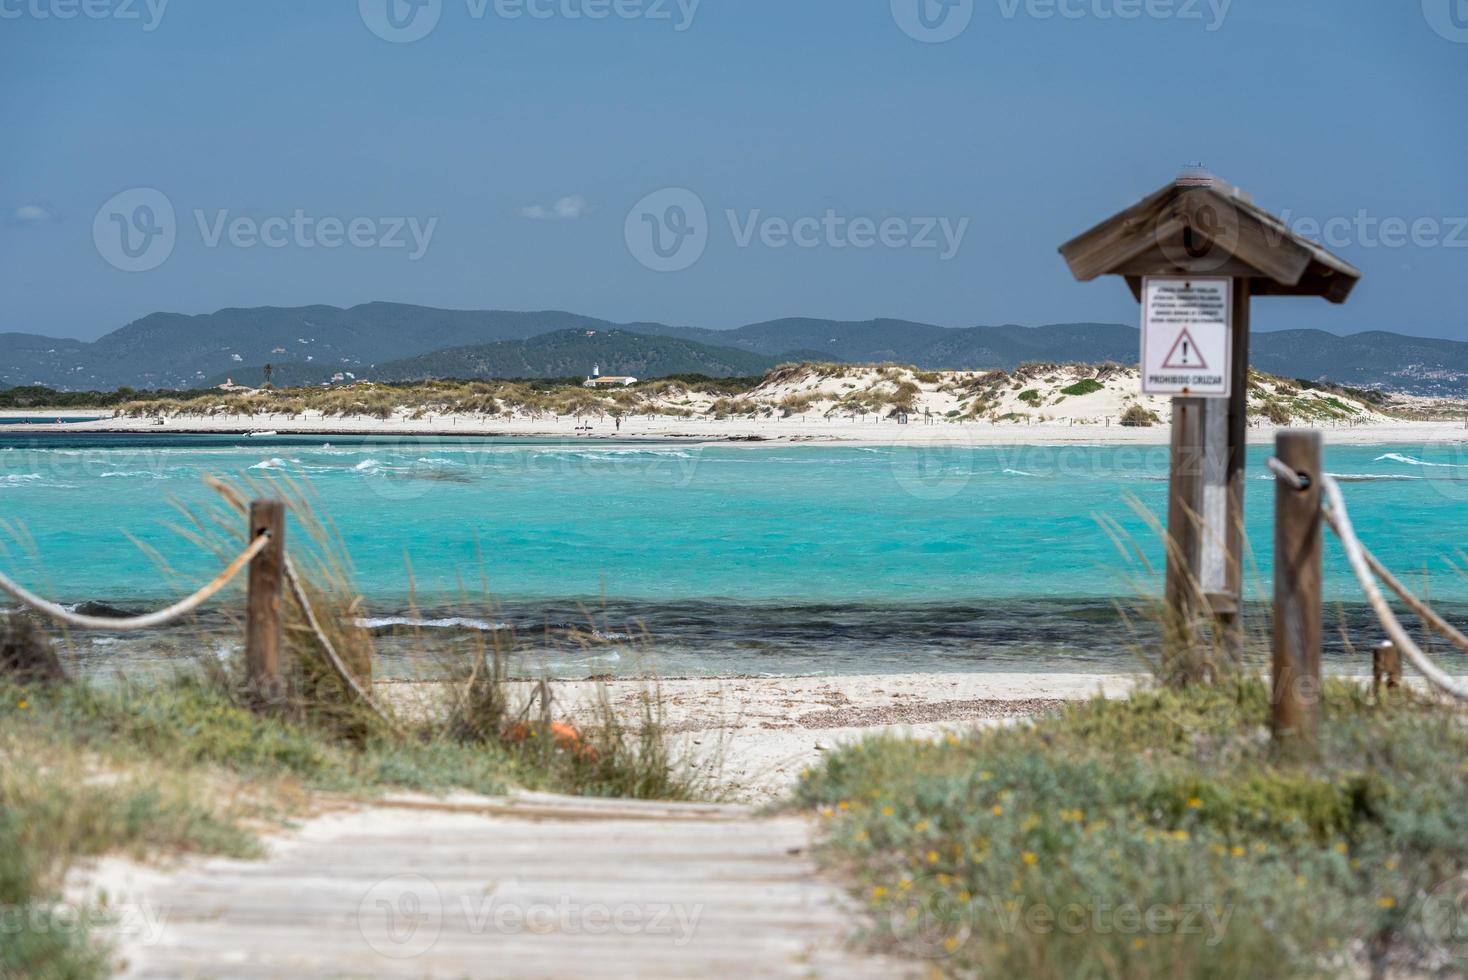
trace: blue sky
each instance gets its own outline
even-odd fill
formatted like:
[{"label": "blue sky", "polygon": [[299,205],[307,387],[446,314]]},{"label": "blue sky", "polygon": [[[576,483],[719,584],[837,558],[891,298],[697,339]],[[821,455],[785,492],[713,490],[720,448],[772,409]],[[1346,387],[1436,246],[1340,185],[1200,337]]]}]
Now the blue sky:
[{"label": "blue sky", "polygon": [[[154,310],[200,313],[228,306],[350,304],[379,299],[461,308],[562,309],[611,318],[725,327],[779,316],[900,317],[952,325],[1136,319],[1136,306],[1121,282],[1073,283],[1055,247],[1199,161],[1307,228],[1333,222],[1330,245],[1366,273],[1346,307],[1301,298],[1257,301],[1259,328],[1385,329],[1468,340],[1468,110],[1468,0],[960,0],[947,12],[931,0],[925,29],[914,0],[474,0],[391,0],[324,0],[314,1],[0,0],[0,214],[0,330],[93,338]],[[655,193],[656,215],[699,223],[697,260],[663,272],[645,248],[639,202]],[[135,261],[116,252],[123,231],[151,249]],[[159,197],[173,210],[172,235],[159,237]],[[668,212],[690,192],[705,215]]]}]

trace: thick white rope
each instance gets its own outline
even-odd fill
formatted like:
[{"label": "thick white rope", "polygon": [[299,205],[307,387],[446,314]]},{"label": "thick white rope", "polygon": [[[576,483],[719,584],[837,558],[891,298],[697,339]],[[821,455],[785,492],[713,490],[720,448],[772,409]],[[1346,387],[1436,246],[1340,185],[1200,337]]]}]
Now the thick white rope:
[{"label": "thick white rope", "polygon": [[1294,489],[1299,490],[1306,490],[1310,484],[1307,479],[1289,467],[1276,457],[1271,456],[1266,461],[1266,466],[1280,479],[1284,481]]},{"label": "thick white rope", "polygon": [[368,692],[364,690],[337,653],[333,644],[323,631],[290,557],[285,555],[285,571],[293,593],[302,610],[307,622],[333,670],[341,681],[382,721],[395,733],[402,734],[402,730],[376,703]]},{"label": "thick white rope", "polygon": [[1362,553],[1373,573],[1389,588],[1396,593],[1409,608],[1428,625],[1461,649],[1468,652],[1468,636],[1446,621],[1422,600],[1409,591],[1369,550],[1362,546]]},{"label": "thick white rope", "polygon": [[4,591],[23,604],[57,621],[77,629],[117,632],[133,632],[159,627],[178,619],[192,611],[219,592],[257,555],[269,544],[270,536],[265,532],[256,537],[249,546],[208,584],[187,598],[164,609],[145,615],[129,618],[114,618],[82,615],[71,612],[60,605],[41,599],[0,572],[0,591]]},{"label": "thick white rope", "polygon": [[1406,632],[1378,587],[1364,549],[1356,535],[1338,484],[1333,478],[1323,475],[1319,479],[1330,508],[1323,510],[1323,516],[1339,538],[1358,581],[1386,632],[1403,656],[1434,686],[1461,700],[1468,700],[1468,688],[1432,663]]}]

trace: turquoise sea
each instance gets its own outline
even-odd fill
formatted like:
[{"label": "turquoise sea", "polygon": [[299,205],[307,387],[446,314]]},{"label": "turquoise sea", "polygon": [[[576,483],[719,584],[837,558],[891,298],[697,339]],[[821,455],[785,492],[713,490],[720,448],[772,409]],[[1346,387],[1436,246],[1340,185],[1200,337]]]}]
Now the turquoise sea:
[{"label": "turquoise sea", "polygon": [[[1116,603],[1160,590],[1160,577],[1123,553],[1102,523],[1114,520],[1159,570],[1162,548],[1144,513],[1162,513],[1166,488],[1166,447],[883,447],[655,444],[430,438],[135,436],[64,433],[0,435],[0,519],[23,535],[1,534],[0,569],[56,601],[142,609],[181,594],[184,582],[208,579],[219,563],[177,532],[179,509],[210,501],[204,475],[290,476],[308,483],[346,542],[368,607],[363,618],[386,635],[409,619],[448,635],[509,628],[542,666],[574,674],[628,668],[627,637],[664,673],[758,673],[1127,667],[1146,629],[1122,621]],[[1468,579],[1456,571],[1468,534],[1468,463],[1459,444],[1428,446],[1342,446],[1328,449],[1328,470],[1342,477],[1358,531],[1386,562],[1451,609],[1468,611]],[[1248,576],[1255,599],[1269,592],[1272,489],[1259,448],[1250,454],[1248,529],[1257,569]],[[1353,643],[1376,640],[1338,549],[1331,544],[1326,562],[1332,621],[1349,625]],[[76,638],[87,657],[137,656],[136,641]],[[159,577],[160,561],[178,574]]]}]

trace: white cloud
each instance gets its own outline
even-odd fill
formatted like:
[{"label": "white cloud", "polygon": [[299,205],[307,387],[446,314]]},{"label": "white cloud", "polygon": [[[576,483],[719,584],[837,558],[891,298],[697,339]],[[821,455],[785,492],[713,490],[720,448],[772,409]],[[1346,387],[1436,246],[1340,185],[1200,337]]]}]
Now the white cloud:
[{"label": "white cloud", "polygon": [[51,223],[59,220],[60,215],[54,208],[46,204],[27,204],[16,207],[6,215],[9,223],[29,225]]},{"label": "white cloud", "polygon": [[537,204],[521,208],[519,213],[524,217],[536,220],[577,220],[589,210],[588,202],[579,194],[561,198],[549,207]]}]

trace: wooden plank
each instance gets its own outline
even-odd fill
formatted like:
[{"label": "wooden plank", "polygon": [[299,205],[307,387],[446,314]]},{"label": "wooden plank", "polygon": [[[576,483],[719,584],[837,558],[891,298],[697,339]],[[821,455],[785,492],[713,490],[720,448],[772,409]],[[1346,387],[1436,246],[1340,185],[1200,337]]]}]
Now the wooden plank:
[{"label": "wooden plank", "polygon": [[[265,860],[196,859],[166,874],[146,871],[132,884],[114,869],[104,877],[113,905],[161,911],[160,934],[116,935],[127,976],[220,976],[373,975],[415,977],[587,976],[668,977],[736,975],[897,977],[918,974],[917,967],[857,953],[851,945],[861,924],[857,904],[841,887],[820,877],[811,855],[817,827],[804,817],[722,819],[716,807],[705,820],[658,822],[634,818],[561,821],[373,806],[319,817],[271,844]],[[628,916],[629,928],[618,928],[602,911]],[[565,801],[543,794],[533,802],[545,808]]]},{"label": "wooden plank", "polygon": [[1298,284],[1310,264],[1313,252],[1280,224],[1277,228],[1271,215],[1269,223],[1262,221],[1258,210],[1239,198],[1220,194],[1213,188],[1192,188],[1183,192],[1178,199],[1177,208],[1190,227],[1212,239],[1218,249],[1252,267],[1257,274],[1287,285]]},{"label": "wooden plank", "polygon": [[1178,188],[1171,184],[1160,189],[1136,204],[1105,220],[1061,246],[1059,251],[1066,260],[1077,280],[1088,281],[1109,272],[1118,250],[1128,248],[1141,231],[1150,237],[1167,204],[1177,196]]},{"label": "wooden plank", "polygon": [[1198,585],[1204,594],[1231,594],[1229,573],[1230,551],[1230,522],[1231,516],[1229,478],[1229,402],[1223,398],[1200,399],[1203,416],[1203,441],[1199,482]]}]

